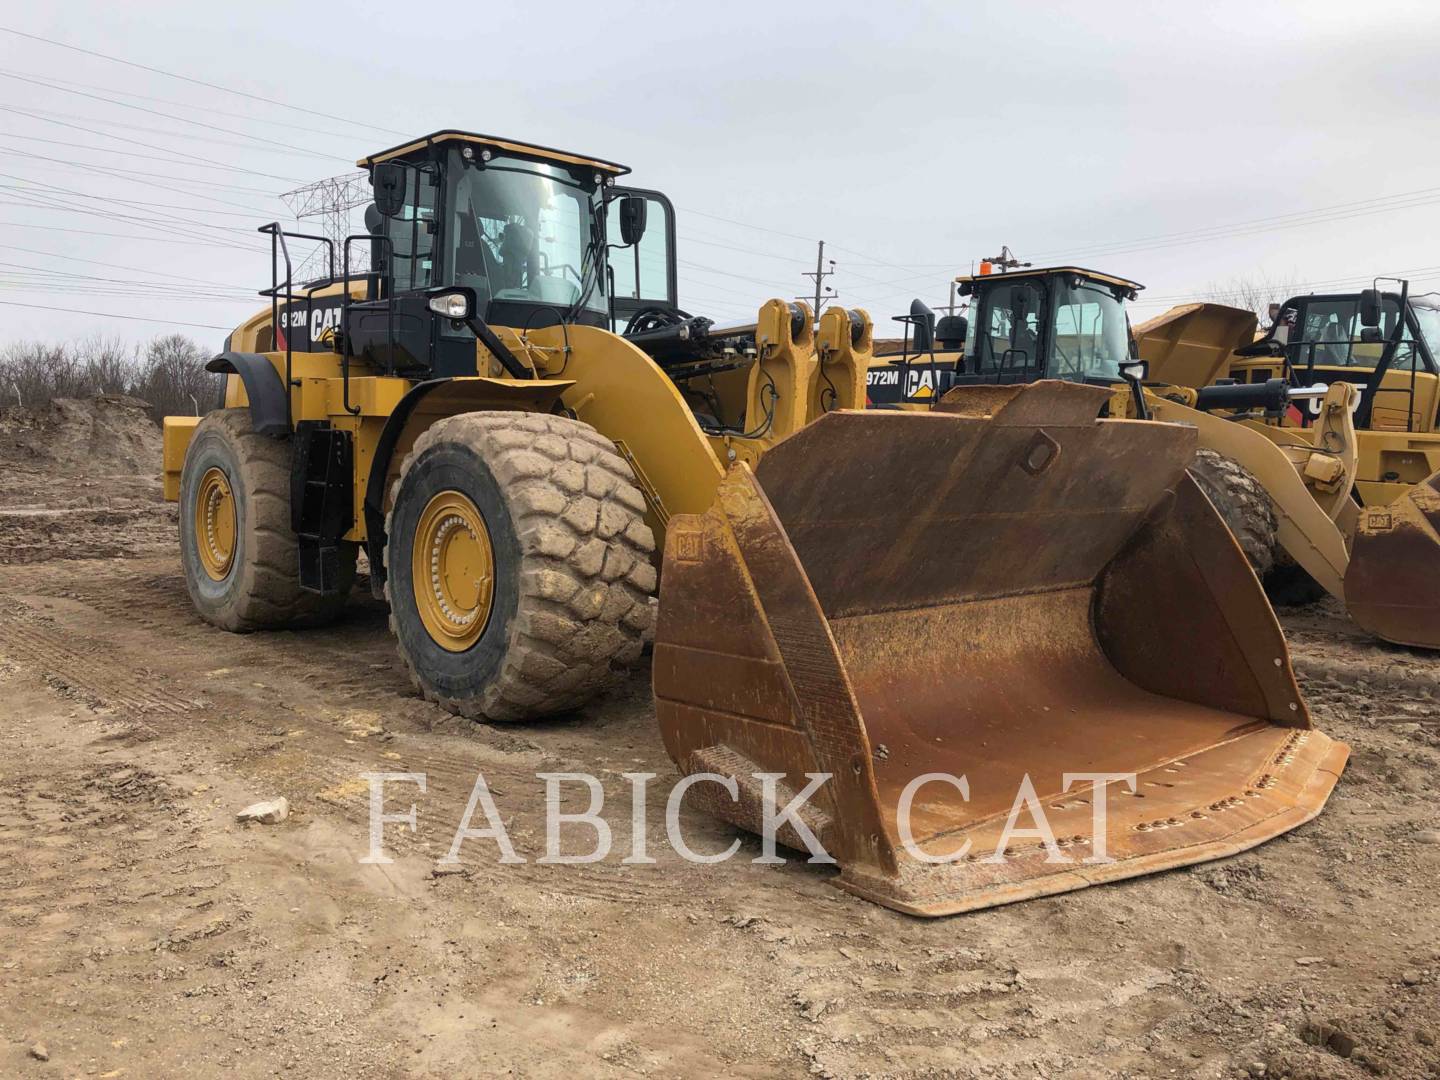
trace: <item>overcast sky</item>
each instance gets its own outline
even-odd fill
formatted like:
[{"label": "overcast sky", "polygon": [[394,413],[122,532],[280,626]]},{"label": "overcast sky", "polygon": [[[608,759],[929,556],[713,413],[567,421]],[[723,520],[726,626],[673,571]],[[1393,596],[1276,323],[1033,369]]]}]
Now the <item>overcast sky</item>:
[{"label": "overcast sky", "polygon": [[[252,228],[266,219],[292,220],[278,194],[352,168],[355,158],[438,128],[465,127],[629,163],[635,184],[666,190],[679,209],[682,307],[726,319],[751,313],[765,297],[806,292],[817,239],[825,239],[841,303],[867,307],[880,323],[917,296],[942,304],[950,277],[1007,244],[1025,260],[1076,262],[1145,282],[1136,319],[1246,279],[1306,287],[1347,284],[1381,273],[1407,273],[1421,292],[1440,287],[1440,150],[1431,116],[1440,95],[1440,4],[1383,2],[1227,3],[722,3],[218,4],[72,1],[62,5],[8,5],[0,25],[242,93],[227,92],[6,32],[0,39],[0,341],[106,334],[136,341],[178,329],[212,346],[259,305],[252,291],[269,283],[267,253]],[[82,311],[141,317],[127,322]]]}]

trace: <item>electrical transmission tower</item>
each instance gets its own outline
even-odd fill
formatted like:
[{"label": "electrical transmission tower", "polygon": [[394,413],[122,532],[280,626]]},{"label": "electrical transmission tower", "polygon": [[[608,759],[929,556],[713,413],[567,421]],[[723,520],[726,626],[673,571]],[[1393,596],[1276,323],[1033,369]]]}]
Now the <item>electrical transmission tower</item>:
[{"label": "electrical transmission tower", "polygon": [[[335,273],[341,273],[344,263],[344,241],[346,236],[362,231],[353,227],[350,212],[371,202],[372,195],[367,175],[362,172],[353,172],[320,180],[283,194],[281,198],[297,219],[318,219],[317,234],[324,236],[334,244]],[[329,273],[327,253],[324,245],[317,245],[295,269],[296,281]],[[368,267],[368,251],[365,245],[357,244],[352,247],[352,266]]]}]

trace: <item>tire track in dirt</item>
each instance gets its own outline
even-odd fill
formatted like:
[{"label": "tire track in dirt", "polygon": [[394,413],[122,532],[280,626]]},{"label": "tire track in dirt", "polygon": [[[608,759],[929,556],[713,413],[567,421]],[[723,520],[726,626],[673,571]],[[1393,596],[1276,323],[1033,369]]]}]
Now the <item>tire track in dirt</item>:
[{"label": "tire track in dirt", "polygon": [[97,641],[83,639],[60,629],[22,603],[12,600],[10,608],[0,611],[0,652],[16,663],[40,674],[46,681],[96,707],[144,713],[184,714],[200,706],[198,702],[153,683],[142,682],[148,677],[136,665],[109,659],[113,646]]}]

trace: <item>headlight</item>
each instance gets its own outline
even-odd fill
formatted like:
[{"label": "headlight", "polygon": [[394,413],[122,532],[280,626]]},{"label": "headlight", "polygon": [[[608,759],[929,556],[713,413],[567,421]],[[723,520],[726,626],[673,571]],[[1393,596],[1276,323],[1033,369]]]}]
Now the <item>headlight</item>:
[{"label": "headlight", "polygon": [[436,314],[455,320],[464,320],[470,316],[469,299],[464,293],[452,292],[430,297],[428,303],[429,309]]}]

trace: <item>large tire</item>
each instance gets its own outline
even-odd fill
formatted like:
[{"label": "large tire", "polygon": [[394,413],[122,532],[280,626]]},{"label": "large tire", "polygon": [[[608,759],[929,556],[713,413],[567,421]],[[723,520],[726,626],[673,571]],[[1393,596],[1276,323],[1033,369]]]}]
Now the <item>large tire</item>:
[{"label": "large tire", "polygon": [[[394,486],[387,526],[385,591],[400,655],[422,695],[455,713],[474,719],[512,721],[571,711],[616,683],[639,659],[653,633],[656,578],[653,534],[643,519],[645,504],[631,471],[611,442],[588,425],[559,416],[511,412],[472,412],[438,421],[418,438]],[[416,596],[416,566],[430,568],[445,539],[429,508],[459,497],[467,520],[479,514],[470,538],[482,532],[494,568],[489,601],[448,609],[436,577],[434,598]],[[449,629],[458,635],[474,615],[474,643],[462,635],[443,646],[433,630],[437,610],[457,617]],[[417,530],[425,559],[416,562]]]},{"label": "large tire", "polygon": [[[335,595],[322,596],[299,588],[298,541],[290,526],[291,442],[253,433],[249,409],[223,409],[209,414],[198,424],[188,448],[181,476],[179,522],[182,560],[188,592],[198,613],[210,624],[234,632],[315,626],[332,620],[342,610],[354,579],[357,545],[341,545],[340,588]],[[201,553],[196,509],[206,477],[220,473],[227,482],[233,509],[233,543],[226,545],[230,555],[228,566],[221,574],[214,558]]]},{"label": "large tire", "polygon": [[1199,448],[1189,471],[1219,513],[1249,561],[1257,576],[1263,578],[1275,564],[1277,523],[1272,502],[1261,482],[1247,469],[1235,461],[1209,449]]}]

